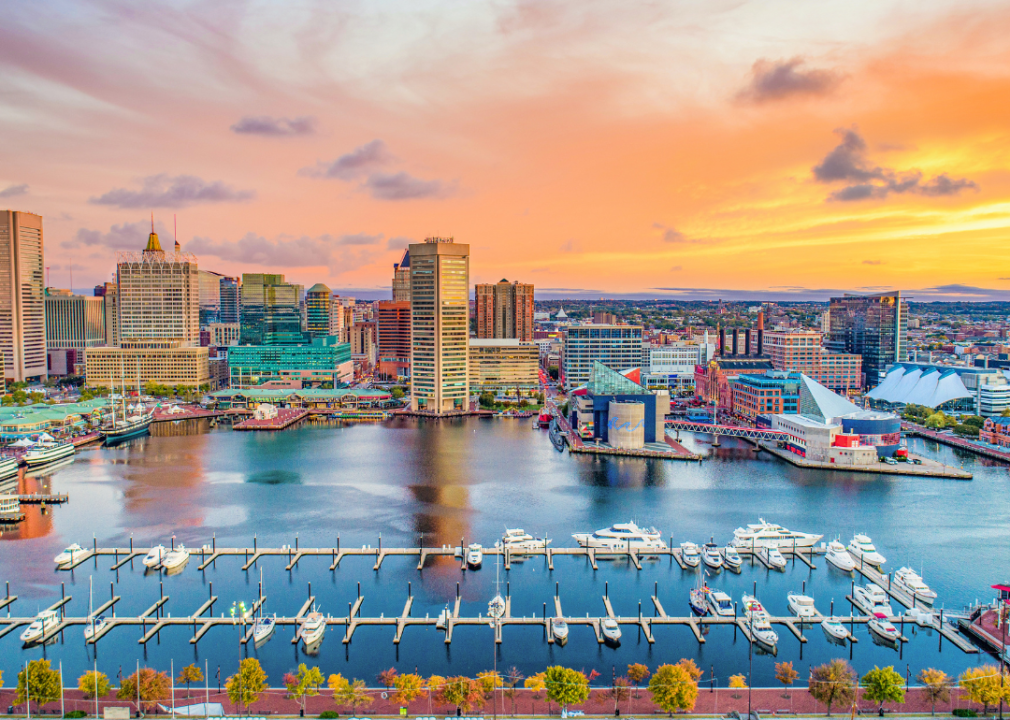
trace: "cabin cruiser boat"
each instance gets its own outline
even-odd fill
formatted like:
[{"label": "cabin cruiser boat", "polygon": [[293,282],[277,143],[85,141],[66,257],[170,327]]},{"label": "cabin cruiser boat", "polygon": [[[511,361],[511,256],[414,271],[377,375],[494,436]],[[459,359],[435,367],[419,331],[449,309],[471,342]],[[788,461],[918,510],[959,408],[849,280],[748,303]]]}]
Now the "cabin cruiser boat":
[{"label": "cabin cruiser boat", "polygon": [[735,614],[733,603],[729,595],[721,591],[715,590],[708,593],[707,599],[709,608],[713,615],[724,617],[733,617]]},{"label": "cabin cruiser boat", "polygon": [[854,570],[856,565],[855,561],[842,543],[837,540],[833,540],[827,545],[826,561],[845,572],[850,572]]},{"label": "cabin cruiser boat", "polygon": [[887,560],[877,551],[869,537],[863,534],[856,534],[847,547],[848,552],[857,560],[861,560],[863,563],[880,568]]},{"label": "cabin cruiser boat", "polygon": [[169,551],[164,546],[160,544],[150,549],[143,559],[142,562],[145,567],[151,569],[159,567],[164,560]]},{"label": "cabin cruiser boat", "polygon": [[568,639],[569,629],[567,622],[561,617],[556,617],[551,620],[551,627],[553,636],[556,642],[561,645],[565,645]]},{"label": "cabin cruiser boat", "polygon": [[303,648],[306,653],[311,655],[317,653],[326,629],[326,621],[323,615],[317,611],[313,611],[302,620],[299,632],[300,637],[303,643]]},{"label": "cabin cruiser boat", "polygon": [[787,600],[790,611],[800,619],[811,619],[815,617],[819,614],[815,607],[813,598],[805,595],[789,592],[787,595]]},{"label": "cabin cruiser boat", "polygon": [[850,639],[851,635],[849,629],[844,626],[837,618],[827,618],[821,622],[821,626],[827,638],[832,641],[838,644],[844,644],[846,640]]},{"label": "cabin cruiser boat", "polygon": [[895,648],[900,638],[899,630],[881,613],[876,613],[874,617],[868,621],[867,625],[872,635],[884,644]]},{"label": "cabin cruiser boat", "polygon": [[893,617],[893,611],[886,594],[880,587],[872,583],[862,587],[856,587],[853,592],[853,599],[856,605],[868,615],[874,615],[881,612],[885,617]]},{"label": "cabin cruiser boat", "polygon": [[66,442],[60,442],[47,435],[43,435],[41,440],[25,453],[24,458],[25,463],[30,467],[40,465],[73,455],[75,454],[75,447],[72,443]]},{"label": "cabin cruiser boat", "polygon": [[894,573],[893,583],[895,587],[905,592],[916,601],[920,601],[925,604],[932,605],[937,596],[936,592],[929,588],[923,581],[921,577],[910,568],[906,567],[902,567]]},{"label": "cabin cruiser boat", "polygon": [[774,547],[764,547],[758,551],[759,557],[761,557],[770,568],[781,570],[785,568],[787,563],[784,557],[778,549]]},{"label": "cabin cruiser boat", "polygon": [[169,572],[182,569],[188,561],[190,557],[190,552],[181,544],[167,553],[164,557],[161,564],[164,569]]},{"label": "cabin cruiser boat", "polygon": [[681,558],[684,564],[692,568],[700,567],[701,559],[701,554],[697,545],[689,541],[681,543]]},{"label": "cabin cruiser boat", "polygon": [[708,597],[712,591],[705,585],[701,585],[691,589],[689,595],[689,604],[692,610],[696,615],[701,616],[709,615],[709,604]]},{"label": "cabin cruiser boat", "polygon": [[467,547],[466,558],[465,558],[467,567],[471,569],[478,569],[481,567],[483,559],[483,549],[481,545],[474,542]]},{"label": "cabin cruiser boat", "polygon": [[777,645],[778,635],[772,628],[768,614],[758,600],[752,596],[744,594],[742,600],[745,615],[754,640],[757,644],[774,653]]},{"label": "cabin cruiser boat", "polygon": [[109,624],[109,619],[105,616],[100,616],[87,622],[84,628],[84,636],[86,641],[90,640],[104,630]]},{"label": "cabin cruiser boat", "polygon": [[271,637],[274,632],[276,626],[275,617],[267,616],[260,616],[255,622],[253,626],[253,638],[255,647],[258,648],[265,644]]},{"label": "cabin cruiser boat", "polygon": [[616,550],[664,550],[668,548],[663,540],[659,531],[653,528],[645,529],[639,527],[633,522],[615,524],[608,528],[591,533],[579,533],[573,534],[573,538],[583,547]]},{"label": "cabin cruiser boat", "polygon": [[734,537],[730,544],[738,548],[753,548],[772,547],[785,549],[804,548],[811,548],[824,535],[791,531],[779,525],[766,522],[763,518],[756,524],[750,524],[745,528],[739,528],[734,531]]},{"label": "cabin cruiser boat", "polygon": [[497,541],[495,545],[496,549],[507,549],[510,554],[517,554],[527,552],[543,552],[550,543],[551,539],[546,539],[536,538],[526,532],[522,529],[506,529],[504,537]]},{"label": "cabin cruiser boat", "polygon": [[46,610],[39,613],[29,626],[21,633],[20,638],[23,643],[27,644],[31,644],[40,642],[46,634],[55,629],[59,624],[59,617],[57,611],[53,610]]},{"label": "cabin cruiser boat", "polygon": [[608,617],[602,620],[601,625],[601,631],[606,642],[613,644],[619,644],[622,634],[619,626],[616,620]]},{"label": "cabin cruiser boat", "polygon": [[54,563],[59,566],[68,565],[81,556],[85,551],[79,544],[74,543],[63,550],[61,553],[54,557]]},{"label": "cabin cruiser boat", "polygon": [[723,549],[724,563],[726,567],[732,570],[739,570],[742,565],[742,559],[735,547],[727,546]]},{"label": "cabin cruiser boat", "polygon": [[704,544],[701,549],[703,562],[709,568],[718,570],[722,568],[724,564],[723,558],[719,551],[718,547],[712,542]]}]

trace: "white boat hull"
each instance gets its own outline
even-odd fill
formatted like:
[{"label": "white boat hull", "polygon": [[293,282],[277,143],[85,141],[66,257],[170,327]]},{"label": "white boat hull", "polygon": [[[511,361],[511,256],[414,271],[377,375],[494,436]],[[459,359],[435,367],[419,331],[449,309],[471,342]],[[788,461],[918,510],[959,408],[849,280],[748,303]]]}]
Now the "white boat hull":
[{"label": "white boat hull", "polygon": [[845,554],[837,553],[828,553],[826,556],[826,561],[844,572],[852,572],[856,566],[854,559],[846,551]]},{"label": "white boat hull", "polygon": [[75,448],[71,443],[66,443],[54,447],[41,450],[37,450],[28,451],[24,457],[25,463],[30,467],[41,465],[50,462],[73,455],[75,452]]}]

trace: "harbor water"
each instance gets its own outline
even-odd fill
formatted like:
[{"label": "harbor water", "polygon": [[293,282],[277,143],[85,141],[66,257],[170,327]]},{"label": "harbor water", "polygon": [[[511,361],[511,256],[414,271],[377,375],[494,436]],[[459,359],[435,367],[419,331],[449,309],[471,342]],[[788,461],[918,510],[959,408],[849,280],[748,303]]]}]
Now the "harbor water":
[{"label": "harbor water", "polygon": [[[416,557],[390,557],[374,572],[374,558],[348,557],[331,573],[329,557],[307,557],[286,572],[287,557],[267,557],[245,572],[242,557],[224,557],[202,572],[196,555],[177,576],[145,572],[139,559],[115,572],[111,556],[87,562],[70,572],[57,571],[51,559],[70,543],[103,547],[167,545],[242,547],[304,547],[370,547],[427,547],[478,542],[490,547],[508,526],[551,538],[553,548],[575,545],[571,535],[630,520],[662,530],[665,540],[728,543],[735,528],[762,519],[847,542],[856,531],[869,534],[888,561],[885,570],[913,566],[939,595],[936,605],[952,612],[992,595],[991,584],[1007,580],[1008,467],[918,439],[909,440],[912,451],[974,472],[972,482],[809,470],[792,466],[742,442],[727,439],[702,463],[560,454],[527,420],[397,420],[383,424],[313,424],[277,433],[242,433],[210,428],[206,420],[155,425],[152,435],[111,448],[84,448],[72,463],[22,477],[19,490],[70,494],[69,504],[53,508],[26,507],[27,522],[0,535],[0,577],[19,599],[3,612],[26,617],[70,594],[67,616],[87,616],[92,579],[95,606],[118,594],[117,616],[139,615],[165,593],[171,617],[190,616],[214,592],[214,616],[228,615],[234,603],[253,603],[262,574],[266,613],[293,617],[311,592],[321,613],[344,617],[361,589],[361,616],[399,616],[411,588],[413,617],[435,616],[461,591],[461,617],[483,614],[496,589],[495,557],[489,555],[480,571],[461,572],[458,561],[433,560],[419,573]],[[241,657],[257,655],[274,685],[301,661],[374,684],[377,672],[388,667],[439,675],[475,674],[496,665],[530,675],[553,663],[618,676],[631,661],[654,666],[690,656],[724,688],[729,675],[747,671],[749,643],[734,627],[712,627],[700,645],[687,626],[655,626],[652,646],[634,626],[625,626],[619,648],[599,645],[590,627],[573,625],[566,647],[548,645],[542,627],[506,627],[496,651],[490,626],[456,627],[450,646],[435,628],[408,627],[396,647],[392,627],[359,627],[347,645],[340,625],[328,629],[317,656],[306,659],[285,626],[261,649],[240,645],[241,627],[215,627],[194,646],[191,627],[168,627],[144,647],[139,627],[116,627],[97,644],[97,667],[113,678],[143,664],[165,670],[196,662],[209,668],[211,686],[232,673]],[[557,556],[552,573],[541,556],[500,570],[500,592],[511,592],[513,617],[551,615],[557,586],[565,616],[603,616],[606,591],[618,616],[652,615],[655,589],[668,615],[688,615],[688,593],[698,577],[668,558],[643,562],[640,571],[627,559],[601,561],[594,572],[586,559]],[[848,616],[851,579],[818,557],[815,570],[796,560],[781,573],[746,561],[741,575],[723,572],[707,577],[708,584],[736,599],[753,588],[772,615],[788,616],[786,593],[806,587],[821,612]],[[901,651],[876,645],[858,624],[851,659],[858,671],[892,664],[903,674],[934,666],[953,674],[990,658],[966,654],[936,633],[905,624],[908,642]],[[93,664],[96,649],[85,645],[81,627],[73,627],[48,646],[22,649],[18,630],[0,639],[0,670],[9,679],[26,660],[43,656],[62,663],[68,685]],[[806,626],[804,645],[780,624],[778,656],[754,657],[754,686],[773,685],[775,661],[792,660],[803,679],[810,665],[850,655],[850,648],[830,645],[818,625]],[[712,453],[705,435],[685,439],[688,450]]]}]

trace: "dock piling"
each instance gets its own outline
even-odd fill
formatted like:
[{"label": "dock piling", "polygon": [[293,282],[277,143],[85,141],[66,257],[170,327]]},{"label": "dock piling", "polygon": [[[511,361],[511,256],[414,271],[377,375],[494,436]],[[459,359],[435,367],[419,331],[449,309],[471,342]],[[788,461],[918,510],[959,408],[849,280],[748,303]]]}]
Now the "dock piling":
[{"label": "dock piling", "polygon": [[361,592],[360,581],[358,581],[357,584],[357,597],[360,598],[361,596]]},{"label": "dock piling", "polygon": [[460,595],[460,584],[458,581],[456,584],[456,598],[459,599]]},{"label": "dock piling", "polygon": [[[310,580],[308,583],[308,597],[312,597],[311,582]],[[360,589],[359,591],[359,596],[360,594]]]},{"label": "dock piling", "polygon": [[605,591],[604,595],[605,597],[609,597],[609,581],[605,581]]},{"label": "dock piling", "polygon": [[298,533],[296,533],[295,546],[295,550],[298,551],[299,547],[299,538]]}]

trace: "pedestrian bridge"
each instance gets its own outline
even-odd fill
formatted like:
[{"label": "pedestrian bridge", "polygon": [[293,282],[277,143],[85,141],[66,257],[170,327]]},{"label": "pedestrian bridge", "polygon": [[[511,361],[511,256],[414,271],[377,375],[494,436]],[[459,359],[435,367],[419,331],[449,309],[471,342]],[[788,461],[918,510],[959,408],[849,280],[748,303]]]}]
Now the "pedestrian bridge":
[{"label": "pedestrian bridge", "polygon": [[680,431],[704,433],[727,437],[739,437],[754,440],[777,441],[786,439],[788,435],[784,432],[771,429],[695,422],[680,420],[666,420],[666,427]]}]

